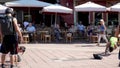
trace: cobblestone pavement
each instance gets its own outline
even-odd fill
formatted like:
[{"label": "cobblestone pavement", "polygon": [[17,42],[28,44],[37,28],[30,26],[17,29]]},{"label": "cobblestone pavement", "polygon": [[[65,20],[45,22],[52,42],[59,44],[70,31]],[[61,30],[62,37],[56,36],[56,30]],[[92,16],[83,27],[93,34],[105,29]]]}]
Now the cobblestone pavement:
[{"label": "cobblestone pavement", "polygon": [[[113,55],[108,56],[104,56],[102,60],[97,60],[93,59],[93,53],[100,53],[104,52],[105,46],[105,44],[100,45],[102,46],[97,46],[94,44],[82,44],[78,43],[80,44],[19,44],[25,46],[26,46],[27,49],[26,50],[25,54],[21,55],[20,53],[21,58],[22,56],[22,61],[19,63],[18,64],[19,68],[118,68],[118,62],[119,64],[118,56],[118,52],[119,48],[115,50],[112,54]],[[7,64],[9,64],[8,62]]]}]

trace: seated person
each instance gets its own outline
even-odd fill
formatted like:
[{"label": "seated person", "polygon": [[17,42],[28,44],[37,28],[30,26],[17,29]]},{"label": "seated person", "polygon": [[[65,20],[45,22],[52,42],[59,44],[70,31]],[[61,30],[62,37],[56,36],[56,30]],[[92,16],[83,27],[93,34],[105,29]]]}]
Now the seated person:
[{"label": "seated person", "polygon": [[22,29],[21,24],[18,24],[20,31],[23,31],[23,27]]},{"label": "seated person", "polygon": [[32,23],[29,23],[28,27],[26,28],[26,32],[27,30],[29,34],[29,39],[31,43],[33,38],[33,37],[36,30],[34,26],[33,27]]},{"label": "seated person", "polygon": [[26,29],[29,24],[29,22],[25,20],[23,24],[24,25],[24,29]]},{"label": "seated person", "polygon": [[111,52],[117,48],[118,42],[118,36],[120,33],[120,26],[118,26],[115,30],[114,36],[109,39],[111,40],[107,43],[105,51],[105,55],[106,55],[110,52]]},{"label": "seated person", "polygon": [[84,37],[85,31],[85,26],[80,22],[79,24],[78,22],[77,29],[78,27],[78,31],[82,37],[83,35]]},{"label": "seated person", "polygon": [[76,30],[75,31],[74,25],[70,25],[72,26],[68,29],[68,33],[71,33],[73,36],[73,32],[74,34]]},{"label": "seated person", "polygon": [[89,39],[90,42],[92,39],[92,35],[94,35],[93,30],[94,29],[92,24],[89,24],[87,28],[87,35]]},{"label": "seated person", "polygon": [[41,28],[44,29],[45,27],[45,23],[44,22],[41,24]]},{"label": "seated person", "polygon": [[54,29],[54,33],[56,40],[57,41],[61,39],[61,31],[58,24],[57,23]]},{"label": "seated person", "polygon": [[65,30],[68,30],[68,25],[65,21],[64,26]]}]

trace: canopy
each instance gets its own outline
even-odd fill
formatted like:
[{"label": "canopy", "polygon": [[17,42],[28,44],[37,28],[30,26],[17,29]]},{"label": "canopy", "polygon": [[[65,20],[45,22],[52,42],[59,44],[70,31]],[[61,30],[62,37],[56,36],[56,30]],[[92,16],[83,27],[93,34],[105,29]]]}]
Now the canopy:
[{"label": "canopy", "polygon": [[14,1],[16,0],[0,0],[0,2],[5,2]]},{"label": "canopy", "polygon": [[56,13],[64,13],[62,14],[66,13],[65,14],[69,13],[67,14],[72,14],[72,9],[62,6],[58,4],[53,5],[47,6],[43,8],[43,12]]},{"label": "canopy", "polygon": [[106,11],[106,7],[95,3],[89,1],[89,2],[76,6],[75,7],[75,11]]},{"label": "canopy", "polygon": [[[48,3],[36,0],[20,0],[16,1],[6,2],[5,5],[11,7],[27,7],[28,9],[28,15],[30,15],[30,11],[32,7],[34,8],[35,7],[40,8],[51,5],[52,4]],[[30,18],[29,19],[30,21]]]},{"label": "canopy", "polygon": [[111,12],[112,11],[120,12],[120,3],[118,3],[108,8]]},{"label": "canopy", "polygon": [[44,7],[42,11],[45,13],[50,13],[55,14],[55,24],[56,26],[57,19],[57,15],[60,14],[72,14],[72,9],[62,6],[58,4],[54,4],[56,5],[52,5]]},{"label": "canopy", "polygon": [[11,7],[43,7],[51,5],[50,3],[42,2],[43,1],[31,0],[18,0],[20,1],[16,1],[6,2],[5,5]]},{"label": "canopy", "polygon": [[7,7],[2,5],[0,5],[0,13],[5,13],[5,9],[9,7]]}]

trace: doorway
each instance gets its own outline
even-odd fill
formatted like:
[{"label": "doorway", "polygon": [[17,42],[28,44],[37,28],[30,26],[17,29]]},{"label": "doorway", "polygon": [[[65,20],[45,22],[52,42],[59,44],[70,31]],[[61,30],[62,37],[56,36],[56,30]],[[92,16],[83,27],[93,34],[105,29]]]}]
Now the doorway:
[{"label": "doorway", "polygon": [[84,26],[88,26],[89,22],[89,12],[78,12],[78,22],[81,21]]}]

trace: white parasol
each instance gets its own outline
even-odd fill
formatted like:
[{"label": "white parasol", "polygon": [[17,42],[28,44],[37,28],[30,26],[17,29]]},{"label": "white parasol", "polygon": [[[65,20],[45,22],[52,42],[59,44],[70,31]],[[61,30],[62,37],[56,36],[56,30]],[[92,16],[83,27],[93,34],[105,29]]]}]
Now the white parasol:
[{"label": "white parasol", "polygon": [[106,7],[95,3],[94,2],[90,2],[89,0],[89,2],[76,6],[75,7],[75,11],[106,11]]},{"label": "white parasol", "polygon": [[48,13],[55,14],[55,24],[56,26],[57,16],[59,14],[72,14],[73,10],[72,12],[72,9],[68,8],[58,4],[54,4],[56,5],[52,5],[44,7],[42,11],[45,13]]}]

